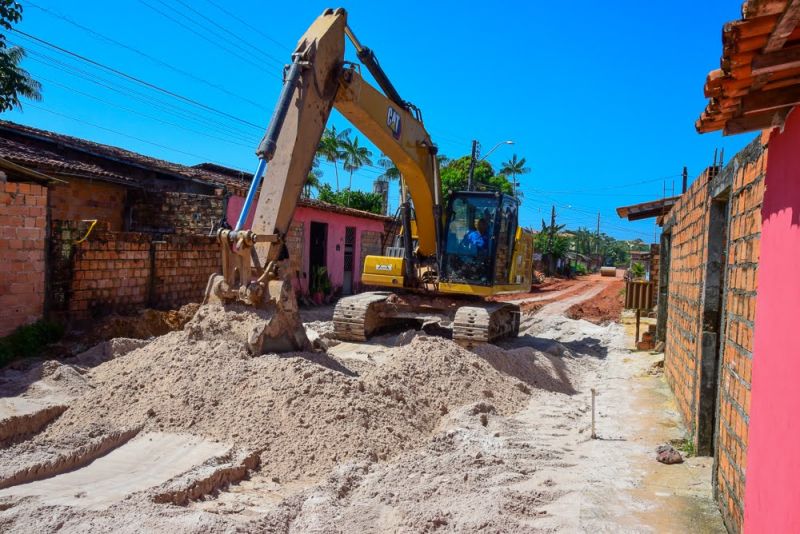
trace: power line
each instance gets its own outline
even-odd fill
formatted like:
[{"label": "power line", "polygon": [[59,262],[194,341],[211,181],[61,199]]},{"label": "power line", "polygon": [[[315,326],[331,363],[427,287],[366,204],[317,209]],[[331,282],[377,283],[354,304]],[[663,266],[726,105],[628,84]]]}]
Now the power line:
[{"label": "power line", "polygon": [[156,85],[84,56],[66,49],[40,38],[14,28],[13,31],[30,39],[78,59],[108,71],[159,92],[173,97],[188,103],[244,124],[261,129],[262,126],[240,118],[231,114],[204,104],[193,99]]},{"label": "power line", "polygon": [[[282,77],[273,71],[266,70],[264,66],[229,48],[210,38],[203,33],[191,27],[144,0],[138,0],[141,4],[204,40],[225,51],[256,68],[272,76],[280,77]],[[202,27],[202,26],[177,10],[160,0],[156,0],[161,4],[168,9],[182,16],[196,25]],[[230,40],[210,30],[210,32],[225,41],[230,43]],[[241,51],[241,47],[233,45]]]},{"label": "power line", "polygon": [[49,79],[38,75],[37,79],[46,81],[51,84],[80,95],[96,100],[109,106],[115,107],[128,112],[171,126],[203,136],[208,138],[222,141],[230,144],[252,149],[252,146],[236,142],[228,138],[217,136],[201,131],[190,128],[180,124],[164,120],[158,117],[146,114],[139,111],[104,99]]},{"label": "power line", "polygon": [[215,128],[218,132],[233,136],[245,142],[250,142],[254,138],[230,125],[208,117],[204,117],[192,111],[181,108],[171,103],[159,101],[151,96],[134,90],[111,80],[106,80],[86,71],[63,62],[46,54],[33,50],[28,50],[33,56],[31,60],[66,73],[71,76],[78,78],[137,101],[154,107],[178,118],[193,121],[206,128]]},{"label": "power line", "polygon": [[27,4],[54,17],[74,26],[88,33],[97,38],[115,45],[130,51],[172,71],[204,84],[225,94],[231,96],[256,107],[264,111],[269,111],[269,109],[258,103],[243,96],[228,90],[224,87],[211,82],[179,68],[158,58],[148,54],[132,46],[125,44],[85,26],[66,16],[38,5],[28,0]]},{"label": "power line", "polygon": [[30,103],[27,106],[86,125],[106,131],[144,143],[168,150],[197,158],[204,162],[210,162],[229,167],[233,167],[232,165],[217,161],[207,157],[193,153],[184,151],[176,148],[146,140],[120,131],[109,128],[69,115]]},{"label": "power line", "polygon": [[[216,22],[187,4],[182,0],[175,0],[175,1],[211,24],[215,27],[234,37],[236,39],[277,64],[282,69],[284,62],[267,53],[260,48],[247,41],[247,40]],[[161,3],[164,4],[163,0],[157,0]]]},{"label": "power line", "polygon": [[289,53],[293,52],[293,50],[282,43],[274,39],[256,27],[247,22],[218,4],[212,0],[206,0],[207,3],[215,7],[219,10],[243,25],[253,31],[282,48]]}]

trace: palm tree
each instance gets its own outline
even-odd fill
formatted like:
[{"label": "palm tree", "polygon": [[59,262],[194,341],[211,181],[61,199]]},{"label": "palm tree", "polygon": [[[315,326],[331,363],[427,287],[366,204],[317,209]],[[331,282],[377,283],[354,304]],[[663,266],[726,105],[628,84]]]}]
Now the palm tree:
[{"label": "palm tree", "polygon": [[371,157],[372,153],[368,148],[359,145],[359,139],[357,136],[352,139],[348,136],[342,144],[341,147],[343,155],[343,167],[350,175],[348,190],[348,205],[349,203],[349,192],[352,188],[352,176],[355,171],[366,165],[372,165]]},{"label": "palm tree", "polygon": [[526,174],[530,172],[529,168],[525,167],[526,158],[518,159],[516,154],[513,154],[511,159],[509,161],[502,163],[502,167],[500,171],[501,174],[512,174],[512,184],[514,193],[516,197],[516,191],[517,183],[516,179],[517,175]]},{"label": "palm tree", "polygon": [[333,124],[330,128],[326,128],[321,139],[317,152],[319,156],[323,157],[325,160],[334,164],[336,181],[336,190],[339,191],[338,162],[342,159],[344,155],[342,150],[342,146],[349,137],[350,129],[346,129],[338,132]]},{"label": "palm tree", "polygon": [[312,194],[311,193],[312,189],[318,190],[321,184],[320,177],[322,176],[322,172],[319,168],[319,161],[318,156],[315,156],[312,162],[312,167],[305,181],[302,194],[304,198],[311,198]]},{"label": "palm tree", "polygon": [[[399,181],[401,177],[401,173],[392,160],[388,158],[382,153],[378,160],[378,165],[384,169],[384,172],[378,176],[378,179],[387,183],[394,181]],[[389,188],[387,185],[387,197],[384,211],[388,214],[388,202]]]},{"label": "palm tree", "polygon": [[28,72],[20,67],[20,63],[25,56],[25,52],[22,48],[14,46],[5,50],[0,50],[0,112],[6,111],[16,108],[21,108],[20,95],[35,101],[40,101],[42,97],[41,92],[41,83],[31,78]]}]

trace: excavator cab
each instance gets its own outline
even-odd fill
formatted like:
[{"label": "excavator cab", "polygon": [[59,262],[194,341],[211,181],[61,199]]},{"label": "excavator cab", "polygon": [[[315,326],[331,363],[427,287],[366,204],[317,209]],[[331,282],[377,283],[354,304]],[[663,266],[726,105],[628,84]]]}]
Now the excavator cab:
[{"label": "excavator cab", "polygon": [[453,193],[448,203],[446,212],[441,279],[446,282],[488,286],[507,282],[511,265],[509,261],[513,253],[517,222],[518,200],[508,195],[492,192],[474,192],[462,191]]}]

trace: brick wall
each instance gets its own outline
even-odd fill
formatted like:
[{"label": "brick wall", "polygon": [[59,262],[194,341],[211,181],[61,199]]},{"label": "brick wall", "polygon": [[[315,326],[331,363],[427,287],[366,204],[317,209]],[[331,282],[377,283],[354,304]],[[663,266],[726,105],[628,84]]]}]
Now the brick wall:
[{"label": "brick wall", "polygon": [[9,335],[16,327],[39,320],[43,313],[45,282],[45,250],[47,189],[40,185],[11,182],[0,182],[0,311],[0,336]]},{"label": "brick wall", "polygon": [[146,232],[159,234],[208,235],[212,228],[216,228],[223,217],[223,197],[181,192],[152,192],[133,190],[129,192],[127,201],[129,222],[127,229],[136,232]]},{"label": "brick wall", "polygon": [[85,319],[113,313],[129,313],[144,307],[175,308],[189,302],[199,302],[202,298],[209,276],[219,268],[219,247],[214,238],[203,236],[169,236],[163,241],[154,240],[151,234],[132,232],[112,232],[107,225],[97,224],[84,241],[76,242],[86,235],[88,228],[86,224],[69,221],[54,221],[52,230],[51,309],[65,319]]},{"label": "brick wall", "polygon": [[220,271],[220,245],[215,237],[201,236],[189,236],[171,235],[160,241],[152,242],[153,258],[152,268],[153,284],[148,305],[156,308],[173,309],[189,302],[202,302],[208,280],[211,274]]},{"label": "brick wall", "polygon": [[[757,274],[767,152],[760,136],[734,157],[724,169],[712,168],[703,173],[672,209],[665,228],[671,235],[665,357],[665,376],[675,394],[679,409],[695,446],[699,446],[702,432],[714,432],[713,453],[715,458],[714,491],[726,525],[731,532],[741,532],[746,471],[752,360],[752,333],[754,328]],[[720,268],[708,257],[714,245],[722,249]],[[708,345],[709,340],[716,340],[713,331],[718,331],[718,345]],[[721,295],[712,289],[715,283],[720,287]],[[723,222],[715,228],[715,220]],[[715,300],[719,300],[721,307],[715,306]]]},{"label": "brick wall", "polygon": [[70,318],[98,317],[112,312],[127,313],[145,306],[148,299],[150,276],[150,236],[138,233],[111,232],[106,224],[99,223],[93,228],[86,239],[77,244],[87,233],[88,225],[65,221],[55,221],[53,225],[53,246],[60,256],[53,261],[53,289],[58,295],[51,306],[54,311],[61,312]]},{"label": "brick wall", "polygon": [[305,231],[303,222],[292,223],[286,237],[286,243],[293,276],[298,272],[303,276],[303,263],[304,235]]},{"label": "brick wall", "polygon": [[750,406],[751,373],[753,356],[752,334],[754,327],[761,221],[761,210],[764,194],[767,153],[760,137],[736,156],[732,163],[737,169],[733,178],[730,205],[729,239],[726,272],[725,312],[724,317],[725,326],[719,381],[720,379],[715,491],[727,526],[733,532],[740,532],[742,523]]},{"label": "brick wall", "polygon": [[671,210],[670,215],[672,237],[668,297],[668,317],[665,352],[665,375],[676,396],[677,404],[690,432],[694,433],[697,384],[697,354],[702,322],[702,302],[703,274],[705,270],[705,250],[708,222],[708,188],[709,172],[705,171],[692,185]]},{"label": "brick wall", "polygon": [[650,281],[658,281],[660,266],[660,245],[655,243],[650,245]]},{"label": "brick wall", "polygon": [[124,228],[124,212],[123,207],[126,201],[126,187],[113,184],[83,179],[70,176],[68,184],[58,184],[51,186],[49,201],[52,220],[79,221],[89,219],[95,219],[108,223],[111,230],[120,231]]}]

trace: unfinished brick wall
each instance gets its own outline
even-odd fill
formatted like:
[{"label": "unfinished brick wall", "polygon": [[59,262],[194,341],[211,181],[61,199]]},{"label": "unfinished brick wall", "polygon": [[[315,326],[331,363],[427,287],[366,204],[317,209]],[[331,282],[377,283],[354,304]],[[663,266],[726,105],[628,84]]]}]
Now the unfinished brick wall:
[{"label": "unfinished brick wall", "polygon": [[189,302],[199,302],[202,298],[209,276],[219,268],[219,246],[214,238],[203,236],[169,236],[164,240],[154,240],[151,234],[132,232],[113,232],[105,225],[97,224],[83,241],[79,242],[87,233],[87,224],[69,221],[54,221],[52,233],[51,309],[64,320],[95,318],[111,313],[130,313],[145,307],[176,308]]},{"label": "unfinished brick wall", "polygon": [[157,308],[168,309],[177,308],[189,302],[201,302],[210,275],[220,271],[220,245],[215,237],[201,236],[186,236],[174,235],[152,243],[153,251],[152,275],[153,279],[149,306]]},{"label": "unfinished brick wall", "polygon": [[45,280],[45,253],[47,188],[39,185],[11,182],[0,182],[0,311],[0,337],[10,334],[17,327],[34,322],[42,317],[44,306]]},{"label": "unfinished brick wall", "polygon": [[181,192],[153,192],[133,190],[129,192],[127,201],[128,221],[127,229],[136,232],[145,232],[159,234],[208,235],[212,228],[216,228],[223,217],[223,197]]},{"label": "unfinished brick wall", "polygon": [[[756,286],[767,151],[760,136],[733,158],[724,169],[711,168],[702,174],[671,210],[665,230],[670,231],[671,237],[665,356],[665,376],[675,394],[679,409],[695,446],[699,448],[713,439],[713,450],[708,451],[715,456],[714,490],[726,525],[731,532],[741,532],[746,471],[752,359],[752,336],[755,314]],[[710,257],[710,250],[715,246],[722,249],[718,267]],[[720,292],[713,290],[715,282]]]},{"label": "unfinished brick wall", "polygon": [[49,202],[52,220],[78,221],[90,219],[95,219],[107,223],[112,231],[121,231],[124,227],[124,207],[126,200],[126,188],[115,184],[78,178],[70,176],[68,184],[58,184],[51,186]]},{"label": "unfinished brick wall", "polygon": [[665,376],[675,394],[680,412],[690,431],[694,433],[697,385],[697,352],[702,320],[702,296],[706,241],[708,225],[708,188],[709,172],[705,171],[692,185],[671,210],[670,215],[672,237],[668,297],[668,317],[665,352]]},{"label": "unfinished brick wall", "polygon": [[739,153],[731,163],[736,167],[731,190],[729,236],[727,260],[724,325],[724,341],[720,365],[715,492],[728,530],[740,533],[742,525],[749,422],[754,319],[756,311],[756,275],[758,267],[761,229],[761,211],[764,195],[764,182],[766,170],[767,150],[760,137]]},{"label": "unfinished brick wall", "polygon": [[301,222],[297,223],[292,223],[286,237],[286,244],[292,271],[294,275],[303,276],[303,261],[304,239],[304,223]]},{"label": "unfinished brick wall", "polygon": [[81,319],[101,316],[112,312],[127,313],[145,306],[148,300],[150,271],[150,236],[138,233],[111,232],[106,225],[98,223],[84,240],[78,243],[87,234],[88,226],[70,221],[55,221],[53,225],[53,246],[60,256],[53,261],[54,291],[59,291],[52,305],[53,311],[69,318]]},{"label": "unfinished brick wall", "polygon": [[661,260],[660,255],[660,245],[655,243],[650,245],[650,281],[658,281]]}]

